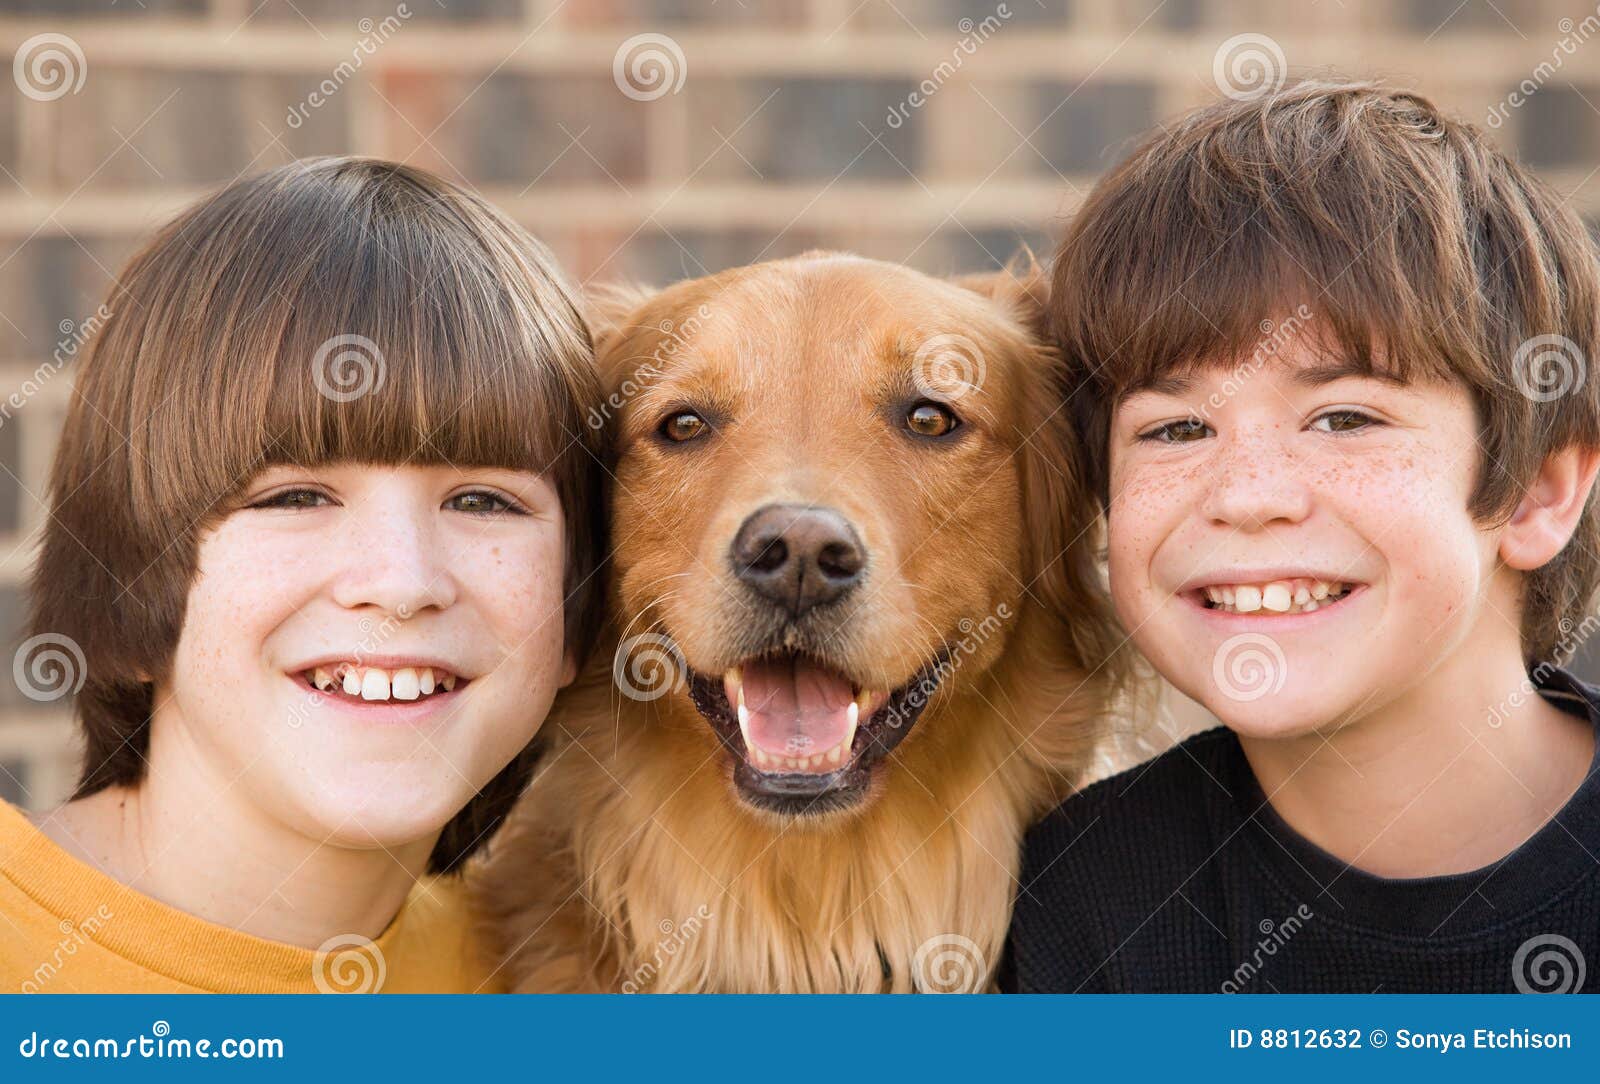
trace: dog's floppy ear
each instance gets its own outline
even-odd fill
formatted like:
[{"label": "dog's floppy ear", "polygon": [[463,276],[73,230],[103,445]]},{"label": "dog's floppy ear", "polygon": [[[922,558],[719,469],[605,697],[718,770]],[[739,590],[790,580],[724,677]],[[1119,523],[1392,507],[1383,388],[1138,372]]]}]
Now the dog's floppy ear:
[{"label": "dog's floppy ear", "polygon": [[1029,332],[1029,356],[1018,371],[1023,386],[1016,447],[1024,510],[1027,592],[1068,629],[1081,666],[1088,672],[1109,666],[1119,654],[1102,569],[1103,529],[1100,506],[1086,471],[1088,450],[1081,445],[1067,402],[1067,374],[1050,330],[1051,277],[1030,252],[1024,251],[1003,270],[957,277],[953,282],[990,298],[1010,312]]},{"label": "dog's floppy ear", "polygon": [[955,276],[951,280],[954,284],[988,297],[1008,310],[1024,325],[1039,343],[1046,344],[1050,341],[1048,306],[1051,286],[1049,274],[1038,262],[1031,250],[1024,248],[1000,270]]},{"label": "dog's floppy ear", "polygon": [[656,288],[636,283],[607,283],[588,288],[584,295],[584,314],[589,324],[597,356],[603,356],[626,327],[627,318],[658,292]]}]

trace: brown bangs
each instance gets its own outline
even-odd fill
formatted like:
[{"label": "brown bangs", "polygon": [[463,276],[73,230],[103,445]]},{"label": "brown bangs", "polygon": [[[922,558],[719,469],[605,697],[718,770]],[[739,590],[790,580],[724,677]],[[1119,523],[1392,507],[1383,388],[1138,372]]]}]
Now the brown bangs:
[{"label": "brown bangs", "polygon": [[550,363],[588,352],[581,318],[564,292],[548,288],[514,249],[484,238],[484,222],[462,222],[463,215],[493,213],[431,195],[400,173],[379,184],[343,185],[339,173],[313,167],[276,191],[260,192],[284,210],[222,241],[205,223],[188,223],[181,232],[199,239],[196,256],[205,263],[207,241],[226,243],[231,253],[188,301],[188,312],[209,314],[179,350],[163,360],[166,379],[137,387],[146,401],[133,403],[131,435],[144,468],[135,478],[136,504],[167,523],[200,518],[260,470],[282,462],[312,466],[343,459],[390,464],[492,466],[548,472],[567,451],[582,455],[585,429],[575,424],[596,392],[569,365]]},{"label": "brown bangs", "polygon": [[[1459,377],[1476,388],[1493,383],[1496,375],[1479,336],[1487,298],[1481,296],[1475,240],[1484,224],[1468,221],[1458,195],[1416,162],[1408,139],[1426,143],[1449,159],[1447,134],[1400,95],[1385,112],[1353,95],[1312,95],[1303,93],[1257,108],[1256,123],[1218,123],[1228,107],[1203,112],[1148,141],[1093,192],[1057,255],[1055,329],[1097,394],[1115,400],[1176,370],[1236,365],[1280,351],[1291,332],[1315,351],[1353,369],[1408,381]],[[1371,124],[1392,128],[1393,140],[1375,138]]]}]

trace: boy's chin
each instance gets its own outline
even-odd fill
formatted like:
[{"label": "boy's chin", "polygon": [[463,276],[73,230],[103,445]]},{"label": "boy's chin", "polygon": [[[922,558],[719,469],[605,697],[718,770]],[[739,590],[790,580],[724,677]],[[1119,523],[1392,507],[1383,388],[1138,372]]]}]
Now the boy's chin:
[{"label": "boy's chin", "polygon": [[1347,696],[1340,696],[1337,702],[1328,690],[1284,686],[1282,690],[1266,692],[1252,699],[1242,700],[1225,694],[1214,687],[1207,690],[1202,702],[1223,724],[1242,738],[1261,740],[1285,740],[1299,738],[1334,729],[1345,714]]}]

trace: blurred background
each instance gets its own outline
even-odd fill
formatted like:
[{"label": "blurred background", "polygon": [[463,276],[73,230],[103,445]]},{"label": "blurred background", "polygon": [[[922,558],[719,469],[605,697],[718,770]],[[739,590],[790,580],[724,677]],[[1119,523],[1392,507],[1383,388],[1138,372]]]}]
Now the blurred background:
[{"label": "blurred background", "polygon": [[[660,283],[825,245],[944,273],[995,267],[1026,243],[1042,253],[1098,175],[1126,153],[1134,136],[1220,94],[1247,95],[1306,73],[1379,76],[1422,91],[1534,165],[1594,227],[1600,222],[1600,19],[1595,0],[1131,0],[199,0],[0,0],[0,44],[13,61],[0,112],[0,405],[0,458],[0,658],[21,664],[23,589],[43,516],[44,485],[77,354],[103,318],[96,314],[115,272],[145,236],[182,206],[243,174],[307,155],[359,153],[410,161],[479,191],[551,245],[572,276],[584,284],[628,278]],[[0,682],[0,797],[36,809],[61,801],[75,780],[76,758],[66,696],[43,695],[14,671]],[[1578,672],[1600,679],[1600,654],[1578,643]]]}]

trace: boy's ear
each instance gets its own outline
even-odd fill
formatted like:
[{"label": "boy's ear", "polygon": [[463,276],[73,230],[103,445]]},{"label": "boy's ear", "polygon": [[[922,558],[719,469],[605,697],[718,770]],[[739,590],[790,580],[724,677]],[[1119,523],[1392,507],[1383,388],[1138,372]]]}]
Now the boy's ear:
[{"label": "boy's ear", "polygon": [[569,647],[564,651],[562,668],[558,688],[565,688],[570,685],[576,680],[578,673],[578,665],[575,652]]},{"label": "boy's ear", "polygon": [[1531,572],[1551,561],[1569,541],[1585,509],[1600,466],[1600,449],[1574,445],[1551,453],[1528,488],[1502,534],[1499,549],[1500,556],[1510,568]]}]

